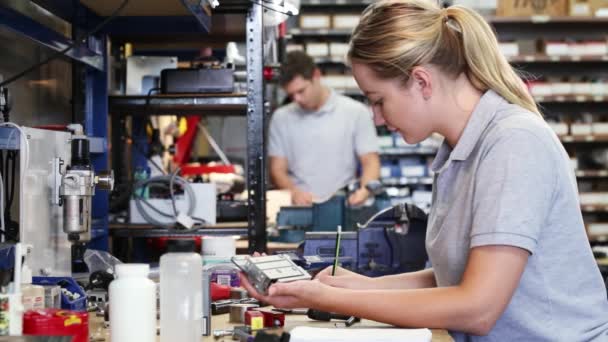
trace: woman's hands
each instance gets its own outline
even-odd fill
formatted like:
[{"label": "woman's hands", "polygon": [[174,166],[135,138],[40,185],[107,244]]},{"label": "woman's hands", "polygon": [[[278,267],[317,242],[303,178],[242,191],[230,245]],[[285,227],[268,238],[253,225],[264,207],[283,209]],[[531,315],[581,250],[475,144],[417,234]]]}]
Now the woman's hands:
[{"label": "woman's hands", "polygon": [[267,295],[259,293],[251,284],[244,273],[240,273],[241,286],[245,288],[251,296],[263,302],[279,308],[289,309],[294,308],[303,308],[318,307],[325,297],[332,288],[316,280],[312,280],[296,281],[288,283],[277,283],[270,286]]},{"label": "woman's hands", "polygon": [[345,269],[341,267],[337,267],[336,270],[335,275],[332,276],[332,267],[330,266],[318,273],[314,279],[317,280],[324,284],[334,287],[353,289],[373,289],[373,278],[367,277]]}]

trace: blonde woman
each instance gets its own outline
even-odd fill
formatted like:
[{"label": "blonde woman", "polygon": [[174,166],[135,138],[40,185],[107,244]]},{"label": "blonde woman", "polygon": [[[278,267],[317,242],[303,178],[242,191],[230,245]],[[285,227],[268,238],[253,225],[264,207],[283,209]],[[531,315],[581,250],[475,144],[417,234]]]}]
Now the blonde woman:
[{"label": "blonde woman", "polygon": [[605,288],[588,243],[578,201],[577,184],[566,153],[556,136],[546,124],[523,83],[499,51],[497,41],[489,25],[474,11],[458,6],[443,9],[430,0],[384,0],[373,4],[365,10],[352,38],[349,55],[356,80],[371,102],[377,123],[383,123],[400,134],[409,143],[418,143],[436,131],[445,138],[432,166],[434,174],[433,199],[425,244],[433,267],[419,272],[381,277],[372,279],[341,269],[332,277],[327,269],[313,281],[273,285],[266,297],[256,293],[244,278],[245,286],[260,299],[279,307],[309,307],[361,317],[405,327],[448,328],[456,341],[608,341],[608,305]]}]

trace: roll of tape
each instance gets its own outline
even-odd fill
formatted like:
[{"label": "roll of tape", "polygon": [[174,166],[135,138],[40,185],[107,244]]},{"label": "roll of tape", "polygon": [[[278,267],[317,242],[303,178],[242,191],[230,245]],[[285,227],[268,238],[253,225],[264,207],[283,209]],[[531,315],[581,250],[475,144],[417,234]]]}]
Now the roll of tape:
[{"label": "roll of tape", "polygon": [[230,323],[244,323],[245,319],[245,312],[252,308],[256,308],[260,306],[256,304],[233,304],[228,308],[230,309],[229,318]]},{"label": "roll of tape", "polygon": [[233,257],[236,253],[236,243],[235,239],[231,236],[217,236],[209,237],[207,236],[202,239],[202,244],[201,253],[203,257]]}]

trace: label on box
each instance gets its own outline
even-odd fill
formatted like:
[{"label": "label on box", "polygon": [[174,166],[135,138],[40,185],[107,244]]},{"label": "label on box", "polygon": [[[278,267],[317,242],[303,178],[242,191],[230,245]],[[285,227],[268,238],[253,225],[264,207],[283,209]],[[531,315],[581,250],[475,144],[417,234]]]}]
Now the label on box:
[{"label": "label on box", "polygon": [[217,275],[217,284],[221,285],[230,286],[231,286],[231,275],[227,274],[219,274],[221,275]]}]

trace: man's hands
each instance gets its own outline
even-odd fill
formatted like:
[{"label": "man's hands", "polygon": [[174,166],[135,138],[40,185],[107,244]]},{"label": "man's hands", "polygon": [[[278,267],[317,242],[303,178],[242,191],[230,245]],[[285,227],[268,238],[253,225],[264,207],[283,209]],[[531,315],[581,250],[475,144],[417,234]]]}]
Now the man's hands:
[{"label": "man's hands", "polygon": [[361,205],[366,201],[370,194],[370,192],[365,188],[360,188],[357,190],[349,196],[348,200],[350,205],[354,206]]},{"label": "man's hands", "polygon": [[306,192],[296,188],[291,189],[292,203],[295,205],[300,205],[305,206],[312,205],[313,201],[313,194],[309,192]]}]

